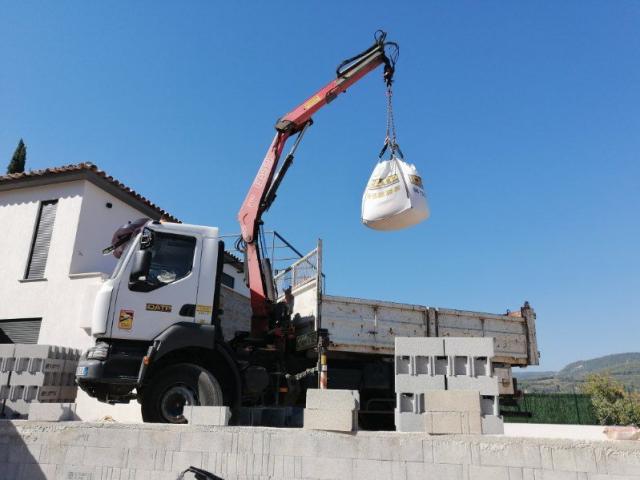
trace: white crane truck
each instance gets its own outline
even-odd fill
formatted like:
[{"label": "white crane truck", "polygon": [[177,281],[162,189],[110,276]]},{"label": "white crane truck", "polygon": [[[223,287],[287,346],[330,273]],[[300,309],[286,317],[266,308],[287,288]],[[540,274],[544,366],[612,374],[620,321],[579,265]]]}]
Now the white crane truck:
[{"label": "white crane truck", "polygon": [[[277,189],[293,159],[295,151],[315,112],[376,67],[384,64],[384,80],[391,85],[396,55],[387,56],[384,49],[398,49],[395,43],[385,41],[386,34],[380,31],[373,46],[339,65],[336,78],[276,123],[276,134],[238,215],[242,233],[239,244],[244,254],[243,268],[250,294],[248,298],[220,283],[226,254],[218,228],[152,221],[138,224],[115,245],[122,254],[110,279],[101,287],[94,305],[91,331],[96,343],[82,355],[76,376],[79,387],[98,400],[111,403],[140,402],[144,421],[184,423],[183,405],[293,406],[302,404],[307,387],[353,388],[361,392],[361,419],[385,418],[392,423],[394,402],[394,336],[484,336],[496,338],[495,375],[500,378],[501,395],[514,395],[511,366],[538,365],[534,310],[526,303],[518,312],[499,315],[325,295],[323,291],[322,244],[289,266],[272,273],[272,265],[260,242],[262,215],[272,204]],[[299,134],[277,174],[276,168],[287,138]]]}]

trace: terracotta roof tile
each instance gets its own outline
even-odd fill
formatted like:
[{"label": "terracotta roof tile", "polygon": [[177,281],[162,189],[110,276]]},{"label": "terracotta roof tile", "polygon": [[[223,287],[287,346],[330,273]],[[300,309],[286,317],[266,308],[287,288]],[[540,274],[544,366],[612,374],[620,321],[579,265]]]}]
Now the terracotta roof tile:
[{"label": "terracotta roof tile", "polygon": [[127,195],[155,211],[160,216],[169,221],[176,222],[180,222],[178,219],[146,198],[97,167],[95,164],[88,162],[66,165],[63,166],[12,174],[8,174],[0,177],[0,186],[16,182],[27,181],[31,179],[62,176],[67,174],[82,173],[93,174],[109,183],[117,188]]}]

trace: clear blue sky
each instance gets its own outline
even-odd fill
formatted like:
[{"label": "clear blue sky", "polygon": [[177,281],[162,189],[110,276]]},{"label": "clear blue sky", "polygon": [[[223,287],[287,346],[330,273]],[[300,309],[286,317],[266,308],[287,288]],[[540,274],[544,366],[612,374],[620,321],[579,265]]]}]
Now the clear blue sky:
[{"label": "clear blue sky", "polygon": [[640,313],[640,3],[620,1],[516,2],[163,2],[3,2],[0,14],[0,157],[8,161],[20,137],[28,144],[28,169],[91,161],[186,222],[220,226],[224,234],[240,231],[234,218],[273,134],[273,122],[331,78],[338,62],[370,45],[374,30],[383,28],[402,46],[394,95],[399,139],[408,160],[417,163],[425,182],[432,211],[431,220],[412,229],[393,233],[374,232],[360,225],[360,197],[383,140],[385,123],[384,86],[376,72],[317,115],[267,221],[303,249],[313,248],[316,237],[323,237],[329,293],[492,312],[515,309],[528,299],[538,312],[538,333],[543,369],[554,369],[576,359],[639,349]]}]

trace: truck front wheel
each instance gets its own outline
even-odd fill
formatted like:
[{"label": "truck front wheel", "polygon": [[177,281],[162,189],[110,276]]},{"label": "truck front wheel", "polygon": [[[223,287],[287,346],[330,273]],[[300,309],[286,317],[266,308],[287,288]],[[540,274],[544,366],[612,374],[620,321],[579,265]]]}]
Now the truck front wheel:
[{"label": "truck front wheel", "polygon": [[188,423],[183,414],[185,405],[210,406],[223,406],[223,393],[219,383],[211,373],[198,365],[186,363],[171,366],[156,373],[142,395],[142,417],[145,422],[164,423]]}]

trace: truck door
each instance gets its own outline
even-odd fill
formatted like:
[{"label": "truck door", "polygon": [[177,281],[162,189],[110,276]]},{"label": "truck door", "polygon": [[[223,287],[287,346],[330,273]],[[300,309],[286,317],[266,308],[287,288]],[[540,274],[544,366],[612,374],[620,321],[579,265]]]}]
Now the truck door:
[{"label": "truck door", "polygon": [[[138,340],[151,340],[174,323],[187,321],[194,322],[202,243],[202,238],[196,234],[178,234],[145,228],[135,252],[129,260],[121,275],[111,321],[111,338]],[[145,273],[137,278],[131,279],[131,270],[136,268],[136,258],[144,252],[150,257]]]}]

